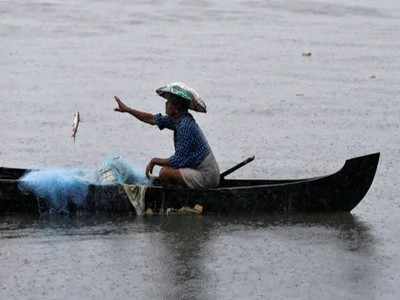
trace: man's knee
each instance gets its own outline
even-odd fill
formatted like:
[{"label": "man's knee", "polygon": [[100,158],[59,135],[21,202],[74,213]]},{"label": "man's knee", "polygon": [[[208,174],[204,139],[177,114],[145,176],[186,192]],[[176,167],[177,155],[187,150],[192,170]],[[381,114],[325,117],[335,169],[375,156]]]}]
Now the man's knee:
[{"label": "man's knee", "polygon": [[159,176],[159,180],[160,180],[162,184],[163,184],[184,185],[183,179],[181,177],[179,170],[167,167],[164,167],[160,169]]},{"label": "man's knee", "polygon": [[159,176],[159,180],[164,183],[170,182],[171,181],[172,173],[170,168],[164,167],[160,169]]},{"label": "man's knee", "polygon": [[164,168],[161,168],[159,173],[159,177],[158,177],[161,182],[165,176],[165,172]]},{"label": "man's knee", "polygon": [[168,178],[168,172],[167,168],[163,167],[160,169],[159,176],[160,180],[165,179],[167,176]]}]

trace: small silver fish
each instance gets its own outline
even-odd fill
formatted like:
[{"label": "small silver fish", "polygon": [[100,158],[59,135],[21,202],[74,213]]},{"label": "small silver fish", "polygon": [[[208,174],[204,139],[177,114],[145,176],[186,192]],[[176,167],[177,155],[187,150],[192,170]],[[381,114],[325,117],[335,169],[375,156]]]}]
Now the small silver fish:
[{"label": "small silver fish", "polygon": [[72,128],[72,137],[74,140],[74,144],[75,142],[75,140],[79,125],[80,121],[80,116],[79,112],[76,112],[74,116],[74,118]]}]

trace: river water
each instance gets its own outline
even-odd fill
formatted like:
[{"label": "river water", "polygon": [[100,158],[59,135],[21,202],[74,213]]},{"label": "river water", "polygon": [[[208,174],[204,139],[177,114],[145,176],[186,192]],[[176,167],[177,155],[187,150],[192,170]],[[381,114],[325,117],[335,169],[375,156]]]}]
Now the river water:
[{"label": "river water", "polygon": [[[299,178],[328,174],[340,168],[345,159],[379,151],[381,159],[374,182],[368,194],[351,215],[295,215],[287,216],[134,218],[101,216],[60,217],[0,216],[0,299],[117,299],[140,298],[227,299],[238,298],[261,299],[397,299],[400,292],[399,190],[400,124],[399,87],[400,5],[398,1],[343,0],[285,1],[94,1],[21,1],[0,1],[0,135],[0,165],[25,168],[68,167],[95,168],[110,154],[119,154],[142,169],[153,156],[168,157],[173,151],[172,134],[144,125],[126,115],[113,112],[113,95],[117,95],[135,108],[153,112],[164,111],[164,102],[153,91],[166,82],[183,81],[197,89],[207,102],[209,113],[194,115],[207,137],[221,168],[225,169],[251,155],[256,155],[256,161],[235,173],[232,177],[261,178]],[[74,111],[80,111],[82,121],[75,145],[70,137]]]}]

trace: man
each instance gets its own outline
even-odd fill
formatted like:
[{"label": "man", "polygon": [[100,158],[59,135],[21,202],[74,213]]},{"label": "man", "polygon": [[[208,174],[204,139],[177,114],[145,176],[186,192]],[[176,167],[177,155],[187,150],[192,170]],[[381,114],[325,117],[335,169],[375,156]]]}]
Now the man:
[{"label": "man", "polygon": [[214,187],[218,186],[220,178],[220,173],[218,165],[207,141],[200,128],[193,117],[188,111],[191,103],[188,99],[169,93],[161,95],[167,99],[166,106],[166,115],[156,114],[155,115],[128,107],[119,98],[115,96],[118,107],[113,110],[123,113],[128,113],[141,121],[151,125],[157,125],[161,131],[166,128],[174,131],[174,138],[175,154],[168,158],[152,158],[146,168],[146,176],[149,177],[156,165],[161,167],[159,178],[162,185],[177,185],[197,189]]}]

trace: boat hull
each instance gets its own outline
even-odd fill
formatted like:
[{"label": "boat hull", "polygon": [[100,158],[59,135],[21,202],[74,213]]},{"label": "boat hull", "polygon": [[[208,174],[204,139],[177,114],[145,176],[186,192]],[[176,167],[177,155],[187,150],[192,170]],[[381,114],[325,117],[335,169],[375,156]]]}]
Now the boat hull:
[{"label": "boat hull", "polygon": [[[186,206],[192,207],[196,204],[203,205],[205,213],[220,213],[224,214],[235,213],[261,213],[320,212],[348,212],[355,208],[366,194],[372,183],[379,161],[379,152],[364,156],[347,160],[342,169],[333,174],[314,178],[294,180],[224,180],[218,188],[202,190],[198,190],[182,188],[167,188],[160,186],[152,186],[147,188],[145,195],[145,208],[151,208],[153,212],[162,214],[169,208],[177,209]],[[47,201],[36,197],[29,193],[22,193],[18,187],[18,178],[24,174],[27,170],[2,168],[0,173],[0,212],[27,212],[36,213],[48,210]],[[104,186],[90,185],[85,206],[78,209],[71,201],[69,211],[84,210],[89,212],[136,213],[121,185],[110,185]]]}]

